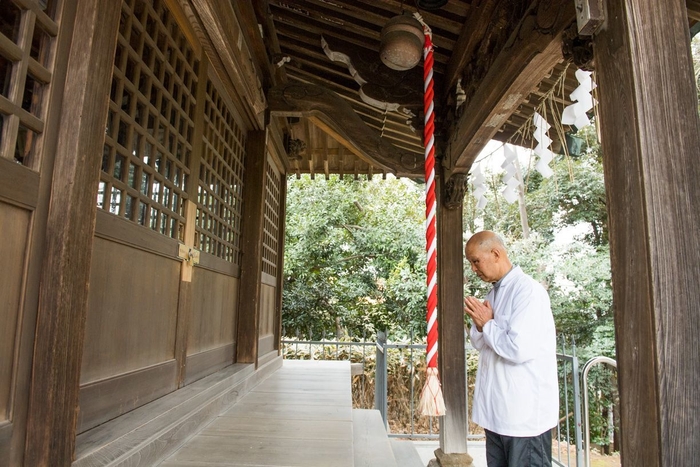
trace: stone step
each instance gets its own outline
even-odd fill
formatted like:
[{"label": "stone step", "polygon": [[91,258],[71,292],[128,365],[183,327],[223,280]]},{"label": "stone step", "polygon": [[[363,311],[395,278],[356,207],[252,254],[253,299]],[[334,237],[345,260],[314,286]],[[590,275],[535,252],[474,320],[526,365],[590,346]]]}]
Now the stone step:
[{"label": "stone step", "polygon": [[426,467],[414,445],[413,442],[406,440],[391,439],[390,441],[391,445],[397,465],[401,467]]},{"label": "stone step", "polygon": [[354,463],[354,467],[397,467],[404,464],[397,464],[392,447],[379,411],[375,410],[353,409],[353,441]]},{"label": "stone step", "polygon": [[235,404],[228,407],[200,432],[159,466],[165,467],[354,467],[353,450],[353,423],[350,366],[350,362],[324,361],[287,361],[278,370],[253,388]]}]

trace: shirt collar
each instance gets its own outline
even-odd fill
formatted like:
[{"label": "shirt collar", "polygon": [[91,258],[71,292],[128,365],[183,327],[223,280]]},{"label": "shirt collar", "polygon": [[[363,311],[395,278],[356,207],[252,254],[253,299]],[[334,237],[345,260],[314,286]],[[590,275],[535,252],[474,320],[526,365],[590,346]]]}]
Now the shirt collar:
[{"label": "shirt collar", "polygon": [[505,278],[513,271],[518,267],[514,265],[513,265],[509,271],[500,279],[492,284],[494,288],[499,288],[502,284]]}]

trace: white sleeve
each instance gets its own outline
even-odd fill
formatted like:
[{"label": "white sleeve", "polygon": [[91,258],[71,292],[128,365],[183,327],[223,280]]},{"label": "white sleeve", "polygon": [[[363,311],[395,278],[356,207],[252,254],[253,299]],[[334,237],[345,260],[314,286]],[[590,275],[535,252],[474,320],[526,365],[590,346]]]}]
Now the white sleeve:
[{"label": "white sleeve", "polygon": [[536,356],[543,338],[543,330],[546,326],[543,311],[550,309],[549,298],[545,290],[540,290],[535,286],[529,284],[516,291],[516,295],[513,299],[513,309],[505,328],[492,319],[485,324],[481,334],[485,344],[492,348],[496,354],[513,363],[521,363],[531,360]]},{"label": "white sleeve", "polygon": [[484,347],[485,343],[484,340],[483,333],[478,331],[475,325],[472,324],[469,334],[470,336],[470,342],[473,348],[480,351]]}]

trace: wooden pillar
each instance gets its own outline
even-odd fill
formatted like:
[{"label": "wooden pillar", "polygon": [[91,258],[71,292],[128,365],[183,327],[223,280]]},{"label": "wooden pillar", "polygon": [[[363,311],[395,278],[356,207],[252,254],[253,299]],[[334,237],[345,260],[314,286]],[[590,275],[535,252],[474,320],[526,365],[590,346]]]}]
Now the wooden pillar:
[{"label": "wooden pillar", "polygon": [[439,374],[446,406],[446,415],[441,419],[440,434],[440,450],[459,464],[443,462],[438,452],[438,461],[443,465],[471,465],[471,458],[467,453],[467,416],[465,346],[463,291],[463,253],[462,214],[465,180],[465,175],[457,174],[446,180],[441,175],[438,179],[437,238],[438,256],[437,260],[438,274],[438,356]]},{"label": "wooden pillar", "polygon": [[700,120],[689,45],[688,21],[685,1],[616,0],[607,2],[607,23],[594,41],[595,58],[599,88],[602,141],[609,217],[614,306],[621,406],[621,458],[623,466],[695,466],[700,456],[700,290],[698,283],[700,272]]},{"label": "wooden pillar", "polygon": [[239,296],[237,340],[237,363],[257,363],[260,297],[260,286],[262,267],[262,259],[267,153],[267,134],[265,130],[256,130],[248,133],[247,140],[243,186],[241,249],[242,254]]},{"label": "wooden pillar", "polygon": [[76,18],[68,64],[59,135],[56,151],[47,224],[47,238],[40,290],[25,452],[25,466],[69,466],[74,455],[80,373],[88,298],[88,286],[96,210],[96,200],[113,62],[121,3],[96,0],[77,0]]},{"label": "wooden pillar", "polygon": [[280,191],[280,198],[279,235],[277,256],[278,260],[277,273],[276,315],[275,318],[275,344],[278,351],[278,355],[282,355],[282,347],[281,343],[282,333],[282,308],[283,296],[284,274],[284,257],[286,233],[286,202],[288,186],[287,179],[287,172],[281,172]]}]

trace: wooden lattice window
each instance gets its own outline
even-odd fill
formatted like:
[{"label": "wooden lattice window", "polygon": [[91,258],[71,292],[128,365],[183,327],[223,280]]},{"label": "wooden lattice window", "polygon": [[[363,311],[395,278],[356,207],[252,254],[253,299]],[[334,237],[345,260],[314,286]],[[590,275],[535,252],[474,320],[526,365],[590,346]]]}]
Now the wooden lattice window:
[{"label": "wooden lattice window", "polygon": [[263,253],[262,264],[262,271],[274,277],[277,275],[278,259],[279,225],[280,199],[280,184],[281,178],[279,173],[276,169],[274,164],[268,157],[268,163],[266,177],[264,219]]},{"label": "wooden lattice window", "polygon": [[44,129],[48,95],[47,90],[52,78],[55,59],[55,48],[58,25],[55,17],[60,5],[60,0],[1,0],[0,5],[0,157],[12,160],[35,170],[39,168],[39,155]]},{"label": "wooden lattice window", "polygon": [[183,206],[190,175],[191,141],[193,136],[199,63],[192,48],[162,0],[125,0],[123,3],[113,70],[110,100],[102,162],[102,170],[97,199],[98,207],[171,237],[183,240],[184,225]]},{"label": "wooden lattice window", "polygon": [[205,121],[198,191],[196,231],[196,247],[205,252],[212,254],[235,264],[239,264],[242,182],[245,139],[245,135],[235,117],[234,108],[217,89],[216,83],[208,79],[204,116]]}]

